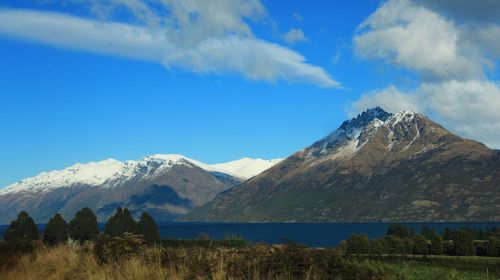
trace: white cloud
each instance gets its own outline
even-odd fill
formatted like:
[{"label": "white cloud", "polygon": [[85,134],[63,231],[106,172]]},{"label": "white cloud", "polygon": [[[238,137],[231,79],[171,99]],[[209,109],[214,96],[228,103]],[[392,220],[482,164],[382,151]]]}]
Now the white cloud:
[{"label": "white cloud", "polygon": [[291,44],[308,41],[303,32],[301,29],[298,29],[292,28],[285,34],[283,38],[287,43]]},{"label": "white cloud", "polygon": [[[60,13],[25,10],[0,9],[0,33],[30,40],[63,48],[99,53],[160,63],[168,67],[180,67],[197,73],[212,74],[236,73],[253,80],[275,81],[280,80],[314,84],[321,87],[339,87],[340,83],[332,79],[324,69],[307,63],[305,58],[298,53],[285,47],[255,38],[250,28],[245,22],[244,18],[257,18],[265,14],[265,10],[258,0],[232,0],[210,1],[191,0],[187,1],[167,0],[156,3],[169,13],[169,17],[161,17],[162,9],[154,10],[145,1],[133,0],[115,0],[107,2],[90,1],[92,10],[101,20],[82,18]],[[127,22],[113,20],[114,10],[125,8],[131,15]]]},{"label": "white cloud", "polygon": [[370,108],[378,106],[389,112],[398,112],[406,110],[420,112],[424,111],[419,102],[418,98],[415,94],[407,93],[402,92],[392,85],[388,87],[380,90],[372,91],[361,96],[361,98],[352,104],[353,113],[358,113],[363,112],[366,108]]},{"label": "white cloud", "polygon": [[223,73],[228,72],[239,73],[253,80],[265,80],[272,81],[277,79],[300,82],[310,82],[322,87],[337,87],[341,84],[331,80],[329,76],[319,67],[313,66],[305,63],[305,58],[299,54],[291,50],[283,48],[278,45],[255,39],[243,39],[235,37],[231,37],[223,40],[207,40],[198,45],[197,49],[183,50],[177,50],[167,55],[164,60],[165,66],[180,66],[201,73]]},{"label": "white cloud", "polygon": [[355,49],[358,55],[367,58],[379,58],[397,66],[413,70],[421,74],[423,78],[432,79],[467,79],[484,77],[481,62],[475,57],[476,53],[460,47],[461,29],[453,22],[434,12],[407,0],[391,0],[382,5],[367,19],[359,27],[358,34],[354,37]]},{"label": "white cloud", "polygon": [[304,18],[303,20],[302,14],[301,16],[299,13],[294,13],[293,15],[294,19],[298,22],[303,22]]},{"label": "white cloud", "polygon": [[367,107],[380,106],[391,111],[412,110],[431,115],[446,127],[462,136],[482,141],[492,147],[500,148],[500,87],[498,82],[493,80],[497,76],[495,67],[500,57],[500,26],[498,17],[490,16],[480,17],[500,9],[500,4],[487,0],[482,0],[473,3],[463,0],[456,1],[448,0],[429,1],[425,0],[388,0],[361,24],[354,39],[356,53],[362,57],[372,59],[380,59],[389,64],[409,70],[424,81],[414,89],[402,90],[392,85],[382,90],[369,92],[351,105],[353,111],[361,111]]}]

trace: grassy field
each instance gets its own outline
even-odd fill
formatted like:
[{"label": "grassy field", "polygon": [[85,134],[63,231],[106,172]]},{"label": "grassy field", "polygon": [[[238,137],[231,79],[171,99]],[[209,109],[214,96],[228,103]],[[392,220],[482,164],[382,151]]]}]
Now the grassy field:
[{"label": "grassy field", "polygon": [[65,244],[50,248],[41,245],[35,247],[32,252],[0,259],[0,279],[160,279],[333,279],[343,280],[356,279],[385,279],[389,280],[404,279],[412,280],[421,279],[500,279],[500,258],[458,257],[419,258],[387,256],[374,258],[370,257],[348,257],[340,255],[338,251],[333,249],[312,249],[293,244],[284,246],[257,245],[238,247],[166,247],[162,246],[119,249],[116,255],[107,247],[96,250],[94,243],[89,242],[83,245],[73,244]]}]

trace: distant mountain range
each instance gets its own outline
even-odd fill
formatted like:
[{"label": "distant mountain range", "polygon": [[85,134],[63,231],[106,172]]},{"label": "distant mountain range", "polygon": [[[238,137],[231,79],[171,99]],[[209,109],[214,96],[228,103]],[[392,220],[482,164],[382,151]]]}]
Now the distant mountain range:
[{"label": "distant mountain range", "polygon": [[106,220],[118,206],[127,207],[136,215],[143,211],[148,211],[158,221],[172,220],[204,204],[212,199],[219,193],[261,172],[277,163],[280,159],[267,160],[246,158],[226,163],[209,165],[180,155],[152,155],[137,161],[128,161],[122,162],[112,159],[84,164],[77,164],[62,170],[46,172],[34,177],[25,179],[0,190],[0,223],[8,223],[22,210],[28,211],[37,222],[46,222],[54,213],[59,212],[67,219],[72,218],[75,212],[83,207],[92,207],[100,220]]},{"label": "distant mountain range", "polygon": [[194,221],[267,222],[365,222],[388,221],[500,221],[500,151],[490,149],[481,143],[459,137],[423,115],[412,112],[389,113],[380,108],[373,108],[342,124],[336,131],[245,182],[220,193],[210,202],[181,217],[181,220]]}]

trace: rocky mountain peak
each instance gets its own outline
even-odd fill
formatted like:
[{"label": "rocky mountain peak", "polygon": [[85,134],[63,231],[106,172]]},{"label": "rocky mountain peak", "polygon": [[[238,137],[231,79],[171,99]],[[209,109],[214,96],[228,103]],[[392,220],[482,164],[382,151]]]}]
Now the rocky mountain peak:
[{"label": "rocky mountain peak", "polygon": [[340,126],[338,130],[348,131],[365,127],[369,124],[374,120],[377,119],[383,122],[390,118],[393,114],[386,112],[382,108],[378,107],[367,109],[367,110],[357,115],[357,117],[351,119],[343,122],[341,126]]}]

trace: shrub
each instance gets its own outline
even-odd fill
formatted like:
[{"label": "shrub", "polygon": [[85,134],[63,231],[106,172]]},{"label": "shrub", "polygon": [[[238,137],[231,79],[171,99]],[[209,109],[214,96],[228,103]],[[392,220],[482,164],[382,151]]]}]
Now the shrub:
[{"label": "shrub", "polygon": [[66,242],[68,238],[68,226],[64,219],[62,218],[60,214],[55,214],[48,222],[44,232],[43,238],[43,242],[48,245],[51,246]]},{"label": "shrub", "polygon": [[130,258],[130,257],[138,254],[141,249],[143,249],[144,241],[140,235],[129,234],[127,233],[120,236],[99,235],[95,244],[94,250],[96,257],[99,261],[104,263],[111,261],[116,261]]},{"label": "shrub", "polygon": [[69,237],[82,243],[88,240],[94,240],[99,232],[96,216],[90,208],[86,207],[76,213],[75,217],[69,224]]},{"label": "shrub", "polygon": [[4,235],[4,240],[8,242],[11,241],[19,241],[23,240],[27,241],[32,240],[37,240],[39,236],[38,235],[38,230],[33,220],[27,212],[23,211],[18,214],[17,219],[13,220]]}]

